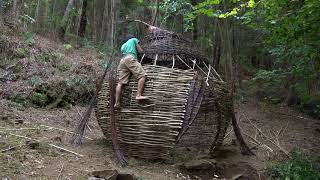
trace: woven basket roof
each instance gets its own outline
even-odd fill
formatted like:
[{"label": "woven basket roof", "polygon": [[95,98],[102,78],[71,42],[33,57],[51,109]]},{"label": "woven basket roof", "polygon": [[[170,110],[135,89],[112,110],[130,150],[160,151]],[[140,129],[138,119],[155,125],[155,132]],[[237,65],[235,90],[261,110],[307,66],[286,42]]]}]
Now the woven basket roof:
[{"label": "woven basket roof", "polygon": [[[147,57],[150,58],[154,59],[156,55],[160,55],[158,56],[161,57],[161,55],[178,55],[184,59],[196,59],[199,61],[203,61],[207,63],[209,63],[208,57],[203,54],[190,39],[186,38],[179,34],[167,30],[159,29],[161,28],[156,28],[147,34],[142,41],[142,45],[145,52],[144,52]],[[166,61],[169,59],[165,57],[166,58],[159,58],[158,61]]]}]

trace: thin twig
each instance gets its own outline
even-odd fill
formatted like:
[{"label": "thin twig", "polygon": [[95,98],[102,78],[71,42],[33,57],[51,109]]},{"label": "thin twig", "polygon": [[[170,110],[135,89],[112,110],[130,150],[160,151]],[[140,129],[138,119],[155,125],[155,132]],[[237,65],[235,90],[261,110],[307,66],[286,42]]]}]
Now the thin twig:
[{"label": "thin twig", "polygon": [[[17,137],[33,141],[41,143],[41,141],[28,137],[20,135],[15,134],[2,131],[0,131],[0,133],[6,134]],[[48,145],[55,148],[65,151],[80,157],[83,157],[83,155],[72,151],[56,145],[49,143]]]},{"label": "thin twig", "polygon": [[135,20],[137,19],[133,20],[129,20],[129,21],[138,22],[148,26],[153,26],[143,21],[139,20]]},{"label": "thin twig", "polygon": [[[73,132],[63,129],[55,127],[44,125],[39,125],[39,126],[48,128],[48,130],[54,129],[57,130],[65,132],[69,134],[73,134]],[[89,140],[93,140],[93,139],[86,136],[83,137]]]},{"label": "thin twig", "polygon": [[259,130],[255,129],[255,134],[254,139],[257,140],[258,131]]},{"label": "thin twig", "polygon": [[59,179],[62,173],[64,166],[64,164],[62,164],[62,166],[59,172],[59,174],[57,178],[55,179],[58,180]]},{"label": "thin twig", "polygon": [[313,120],[315,119],[308,118],[301,116],[296,115],[288,114],[281,112],[275,112],[275,113],[286,116],[291,117],[293,117],[307,120]]},{"label": "thin twig", "polygon": [[[186,65],[189,69],[193,69],[179,56],[180,55],[176,55],[180,61]],[[205,74],[206,74],[202,69],[201,69],[204,73]]]},{"label": "thin twig", "polygon": [[233,129],[232,129],[225,135],[225,139],[226,138],[232,133]]},{"label": "thin twig", "polygon": [[255,138],[244,132],[242,128],[240,127],[239,127],[242,131],[243,134],[250,138],[253,142],[255,144],[259,146],[265,147],[267,149],[272,153],[274,152],[274,150],[265,144],[263,144],[263,143],[259,141]]},{"label": "thin twig", "polygon": [[12,129],[0,128],[1,130],[8,131],[18,131],[31,130],[42,130],[39,128],[24,128]]},{"label": "thin twig", "polygon": [[[51,130],[53,129],[65,132],[71,134],[73,134],[73,132],[63,129],[55,127],[53,127],[45,125],[39,125],[40,127],[44,127],[48,129],[34,128],[24,128],[14,129],[10,129],[2,128],[1,126],[0,130],[7,131],[17,131],[32,130]],[[93,140],[94,139],[85,136],[85,138],[89,140]]]},{"label": "thin twig", "polygon": [[53,144],[49,144],[49,146],[54,147],[56,148],[70,153],[80,157],[83,157],[83,155],[72,151],[58,146]]},{"label": "thin twig", "polygon": [[0,152],[2,153],[10,151],[22,146],[24,145],[16,145],[18,146],[14,146],[1,150]]},{"label": "thin twig", "polygon": [[265,133],[255,124],[244,114],[243,113],[243,117],[245,117],[248,122],[256,129],[257,129],[260,134],[266,138],[266,139],[277,147],[278,147],[278,149],[284,153],[288,156],[289,156],[289,152],[287,151],[282,147],[281,147],[279,142],[276,142],[269,137],[270,136],[265,135]]}]

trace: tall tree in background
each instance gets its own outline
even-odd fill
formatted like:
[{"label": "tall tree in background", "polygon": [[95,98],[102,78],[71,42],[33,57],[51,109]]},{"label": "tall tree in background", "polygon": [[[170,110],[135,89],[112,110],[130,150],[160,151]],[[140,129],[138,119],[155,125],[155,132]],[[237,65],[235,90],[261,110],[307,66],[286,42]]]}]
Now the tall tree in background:
[{"label": "tall tree in background", "polygon": [[109,41],[110,43],[110,37],[111,29],[109,28],[110,26],[110,20],[112,19],[111,14],[111,5],[112,1],[105,1],[102,15],[103,16],[100,29],[97,26],[97,30],[98,28],[100,32],[100,42],[105,42],[107,45]]},{"label": "tall tree in background", "polygon": [[80,37],[84,37],[86,29],[87,23],[87,8],[88,4],[87,0],[83,0],[82,8],[82,12],[81,13],[79,26],[78,33]]},{"label": "tall tree in background", "polygon": [[160,0],[156,0],[155,4],[156,2],[156,7],[155,12],[153,16],[152,25],[157,26],[159,26],[159,24],[155,22],[160,22],[156,20],[158,20],[159,13],[160,14],[159,10],[160,6]]},{"label": "tall tree in background", "polygon": [[67,28],[67,24],[70,12],[71,12],[72,8],[74,5],[74,0],[69,0],[66,8],[64,12],[64,14],[60,25],[60,29],[59,34],[60,34],[60,38],[63,39]]},{"label": "tall tree in background", "polygon": [[[198,21],[198,17],[195,17],[192,22],[192,28],[193,26],[192,34],[193,40],[197,40],[198,38],[198,23],[197,25]],[[197,0],[192,0],[191,3],[194,7],[195,6],[197,5]]]},{"label": "tall tree in background", "polygon": [[15,19],[16,19],[18,14],[17,9],[17,1],[19,0],[13,0],[13,5],[12,18]]},{"label": "tall tree in background", "polygon": [[3,10],[3,0],[0,0],[0,26],[3,22],[3,13],[4,15]]},{"label": "tall tree in background", "polygon": [[36,22],[36,27],[37,27],[39,31],[43,30],[46,25],[46,22],[48,19],[47,15],[48,11],[48,1],[38,0],[37,5],[35,18]]},{"label": "tall tree in background", "polygon": [[37,26],[38,28],[41,24],[41,19],[40,21],[41,17],[41,0],[38,0],[37,2],[37,6],[36,11],[35,18]]},{"label": "tall tree in background", "polygon": [[116,9],[116,0],[111,0],[111,7],[110,11],[111,17],[111,28],[110,26],[111,31],[110,36],[111,36],[110,43],[110,47],[113,49],[115,47],[116,31],[117,26],[116,25],[117,20],[116,16],[117,18]]}]

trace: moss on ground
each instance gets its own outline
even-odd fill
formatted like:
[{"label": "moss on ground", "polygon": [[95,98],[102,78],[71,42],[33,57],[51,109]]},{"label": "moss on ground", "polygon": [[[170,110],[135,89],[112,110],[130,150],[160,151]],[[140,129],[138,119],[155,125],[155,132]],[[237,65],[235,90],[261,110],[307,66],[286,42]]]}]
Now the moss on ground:
[{"label": "moss on ground", "polygon": [[39,93],[37,92],[33,92],[31,95],[30,99],[32,103],[37,105],[41,107],[42,107],[46,106],[49,101],[49,100],[46,94]]}]

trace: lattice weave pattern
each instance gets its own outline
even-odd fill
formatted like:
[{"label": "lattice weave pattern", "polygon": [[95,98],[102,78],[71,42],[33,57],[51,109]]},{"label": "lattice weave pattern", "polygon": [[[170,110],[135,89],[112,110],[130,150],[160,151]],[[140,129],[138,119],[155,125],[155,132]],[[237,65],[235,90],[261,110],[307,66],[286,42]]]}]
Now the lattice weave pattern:
[{"label": "lattice weave pattern", "polygon": [[[150,97],[150,101],[148,101],[144,104],[136,103],[135,96],[137,84],[135,80],[131,79],[130,84],[124,91],[122,102],[122,110],[116,114],[117,124],[120,143],[125,154],[142,158],[150,159],[159,158],[166,158],[171,150],[175,145],[176,138],[182,126],[185,112],[185,106],[187,102],[188,94],[190,83],[194,76],[194,72],[190,70],[171,69],[159,66],[144,66],[145,69],[148,75],[148,80],[145,88],[144,95]],[[108,83],[105,83],[103,88],[100,92],[98,98],[99,98],[97,106],[98,108],[97,114],[100,126],[107,137],[110,137],[109,120],[110,114],[107,107],[110,105],[106,101],[108,97],[109,88]]]}]

